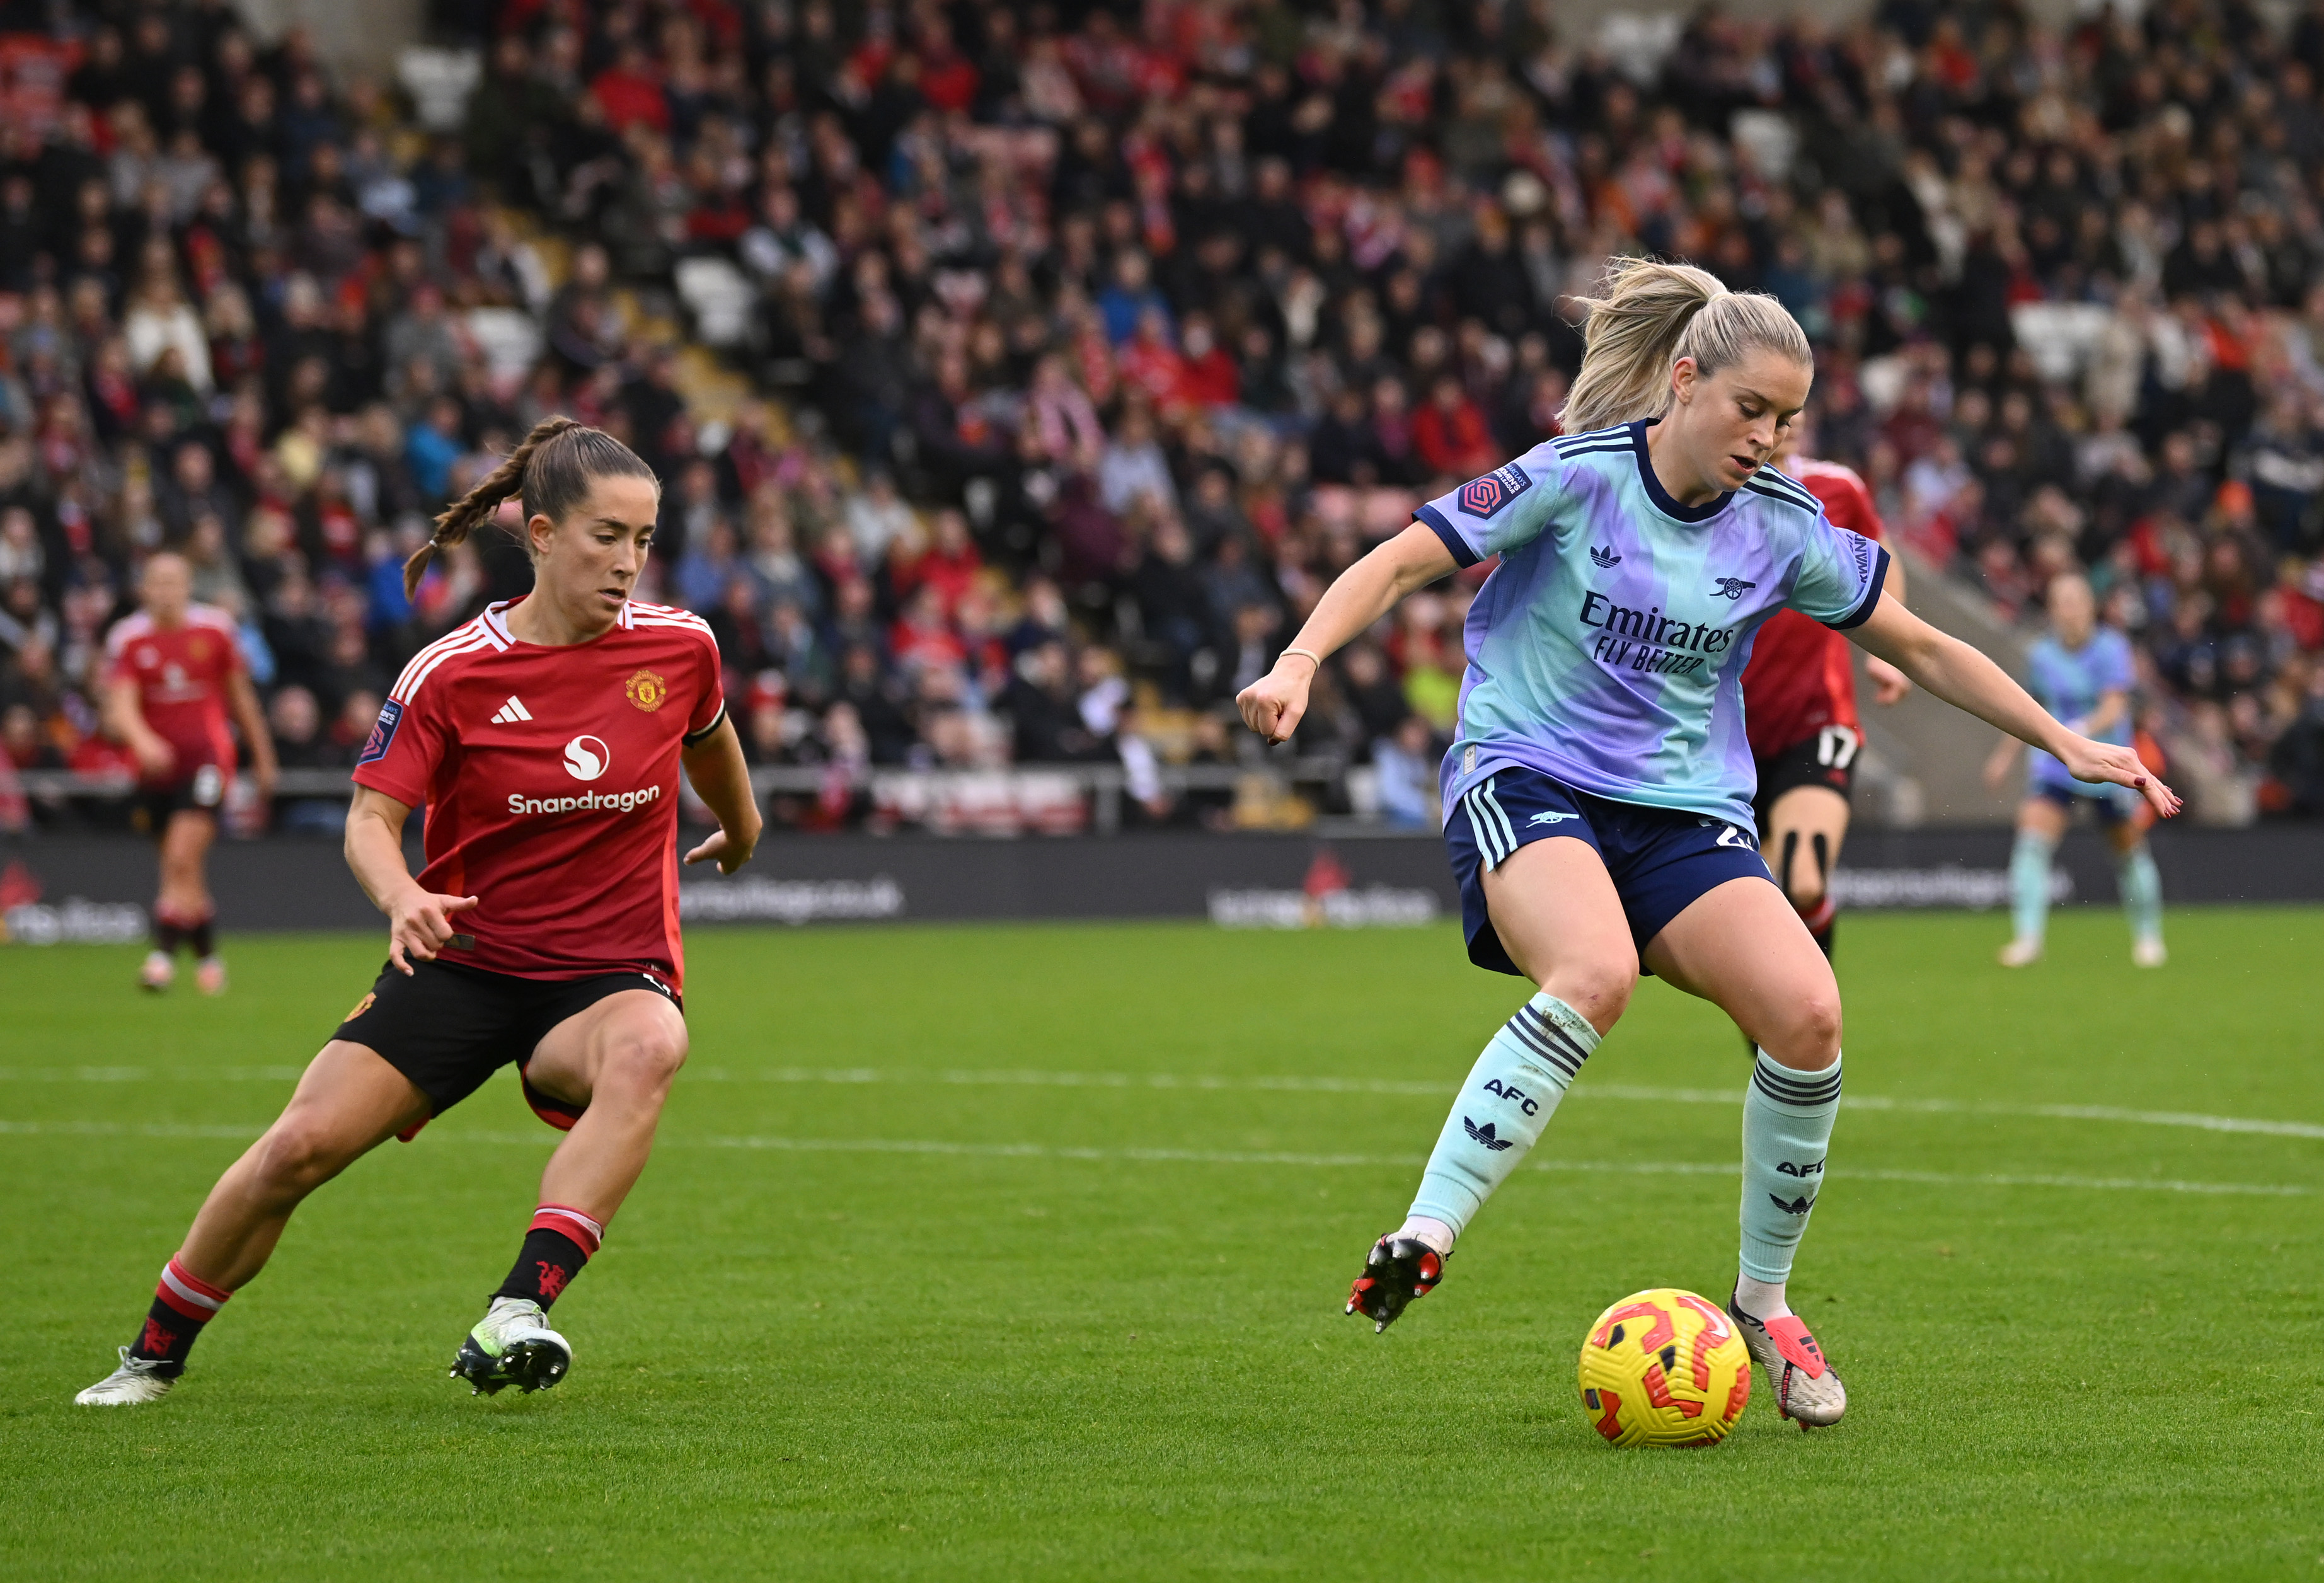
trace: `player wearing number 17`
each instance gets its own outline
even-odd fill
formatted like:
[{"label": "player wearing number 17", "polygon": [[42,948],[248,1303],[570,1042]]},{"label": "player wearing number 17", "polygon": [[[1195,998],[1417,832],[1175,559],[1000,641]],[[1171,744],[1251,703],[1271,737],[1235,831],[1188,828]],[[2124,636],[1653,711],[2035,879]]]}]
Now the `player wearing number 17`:
[{"label": "player wearing number 17", "polygon": [[[749,860],[761,829],[738,739],[724,713],[715,642],[697,617],[633,600],[659,511],[659,486],[644,463],[612,435],[552,418],[451,511],[405,570],[415,586],[435,547],[457,542],[517,494],[536,579],[530,596],[487,610],[417,655],[394,686],[356,767],[346,852],[357,880],[390,921],[388,962],[305,1072],[281,1117],[218,1181],[162,1275],[145,1322],[115,1373],[77,1397],[88,1405],[155,1401],[181,1375],[193,1340],[235,1292],[257,1275],[302,1199],[391,1136],[406,1139],[512,1062],[532,1109],[567,1135],[551,1157],[515,1265],[459,1348],[452,1370],[484,1393],[556,1385],[573,1353],[546,1313],[590,1256],[645,1165],[666,1092],[687,1050],[678,906],[677,800],[682,769],[722,827],[686,857],[732,871]],[[401,842],[408,815],[424,804],[427,867],[414,879]]]},{"label": "player wearing number 17", "polygon": [[1758,626],[1785,608],[1841,630],[1926,690],[2055,755],[2079,778],[2135,787],[2163,815],[2179,804],[2127,749],[2080,737],[2050,716],[1988,658],[1920,621],[1886,593],[1886,552],[1830,521],[1814,497],[1769,465],[1812,384],[1812,355],[1803,330],[1772,297],[1731,293],[1701,269],[1619,259],[1585,326],[1585,358],[1563,420],[1569,433],[1419,509],[1418,520],[1342,574],[1270,673],[1239,696],[1245,721],[1273,742],[1297,728],[1318,664],[1415,590],[1495,555],[1500,559],[1471,606],[1456,738],[1443,768],[1447,842],[1462,892],[1469,956],[1478,965],[1529,978],[1539,991],[1489,1041],[1453,1103],[1404,1224],[1374,1245],[1348,1301],[1382,1329],[1439,1280],[1459,1234],[1541,1136],[1566,1088],[1624,1011],[1641,967],[1724,1009],[1757,1048],[1744,1113],[1739,1272],[1730,1308],[1782,1413],[1806,1424],[1837,1422],[1847,1400],[1837,1376],[1785,1300],[1785,1283],[1823,1176],[1840,1085],[1841,1007],[1830,964],[1762,861],[1752,838],[1753,765],[1740,685]]},{"label": "player wearing number 17", "polygon": [[[1757,784],[1754,809],[1762,849],[1778,882],[1827,958],[1832,952],[1837,905],[1830,885],[1849,826],[1854,769],[1862,742],[1850,648],[1843,635],[1794,610],[1777,612],[1757,631],[1741,684]],[[1849,468],[1806,455],[1807,414],[1802,414],[1777,446],[1775,467],[1812,496],[1833,525],[1877,543],[1885,537],[1877,509],[1862,479]],[[1894,666],[1868,655],[1867,667],[1879,704],[1894,704],[1909,690],[1909,681]],[[1884,594],[1905,599],[1901,563],[1891,561]]]}]

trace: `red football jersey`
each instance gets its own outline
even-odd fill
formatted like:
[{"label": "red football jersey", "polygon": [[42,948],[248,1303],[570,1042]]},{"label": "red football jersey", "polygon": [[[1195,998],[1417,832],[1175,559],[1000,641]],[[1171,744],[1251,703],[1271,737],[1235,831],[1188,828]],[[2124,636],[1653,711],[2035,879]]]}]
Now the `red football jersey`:
[{"label": "red football jersey", "polygon": [[[1756,633],[1752,655],[1742,678],[1748,739],[1756,758],[1767,759],[1814,735],[1827,723],[1858,728],[1851,646],[1846,636],[1794,611],[1781,611],[1764,623]],[[1831,462],[1798,459],[1785,471],[1821,502],[1833,524],[1878,542],[1884,529],[1868,488],[1853,469]]]},{"label": "red football jersey", "polygon": [[141,610],[113,626],[106,639],[106,680],[134,683],[144,722],[173,749],[176,763],[163,785],[189,780],[206,765],[231,777],[237,755],[229,720],[227,686],[230,678],[246,668],[234,621],[223,609],[193,603],[180,626],[164,629]]},{"label": "red football jersey", "polygon": [[499,603],[424,649],[403,669],[356,764],[354,780],[425,813],[426,866],[417,879],[430,893],[478,897],[479,907],[456,916],[456,927],[476,939],[473,951],[447,951],[445,960],[519,977],[560,980],[628,970],[654,971],[682,989],[677,835],[681,746],[716,725],[724,711],[719,656],[709,628],[691,612],[631,601],[609,632],[584,644],[547,648],[513,638]]}]

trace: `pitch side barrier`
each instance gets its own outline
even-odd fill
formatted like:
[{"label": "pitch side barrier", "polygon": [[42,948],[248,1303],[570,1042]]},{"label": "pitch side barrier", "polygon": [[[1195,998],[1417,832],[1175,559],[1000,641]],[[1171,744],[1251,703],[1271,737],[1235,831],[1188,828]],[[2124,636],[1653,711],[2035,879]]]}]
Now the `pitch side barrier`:
[{"label": "pitch side barrier", "polygon": [[[868,823],[886,833],[906,828],[943,835],[1113,834],[1123,829],[1126,805],[1160,793],[1175,799],[1192,794],[1224,794],[1261,819],[1276,822],[1292,796],[1305,795],[1311,805],[1375,805],[1370,772],[1334,757],[1295,757],[1280,751],[1259,755],[1252,763],[1168,765],[1156,761],[1137,775],[1118,763],[1028,764],[985,769],[868,768],[840,776],[844,789],[868,801]],[[11,772],[0,759],[0,830],[15,797],[66,814],[68,824],[104,824],[107,809],[124,808],[135,787],[127,778],[51,770]],[[761,765],[750,773],[758,797],[816,800],[832,790],[835,771],[820,767]],[[304,768],[281,771],[275,793],[280,803],[344,804],[355,789],[344,769]],[[237,777],[228,801],[228,822],[253,794],[247,772]],[[707,819],[688,788],[680,790],[685,807],[696,819]]]},{"label": "pitch side barrier", "polygon": [[[769,833],[752,865],[732,879],[688,869],[681,879],[681,913],[688,925],[1185,917],[1237,928],[1410,926],[1458,917],[1459,905],[1441,842],[1430,834],[1365,834],[1343,827],[1327,834],[1216,834],[1175,832],[1005,839]],[[127,835],[33,835],[0,841],[0,931],[18,945],[142,939],[154,885],[152,845]],[[2004,908],[2011,833],[2003,828],[1857,832],[1835,884],[1852,908]],[[211,870],[222,922],[234,930],[377,929],[380,921],[345,868],[337,842],[320,837],[276,836],[221,843]],[[2152,842],[2172,904],[2324,902],[2324,826],[2284,826],[2235,830],[2160,830]],[[2095,832],[2075,831],[2061,847],[2052,885],[2059,900],[2111,905],[2116,898],[2110,857]]]}]

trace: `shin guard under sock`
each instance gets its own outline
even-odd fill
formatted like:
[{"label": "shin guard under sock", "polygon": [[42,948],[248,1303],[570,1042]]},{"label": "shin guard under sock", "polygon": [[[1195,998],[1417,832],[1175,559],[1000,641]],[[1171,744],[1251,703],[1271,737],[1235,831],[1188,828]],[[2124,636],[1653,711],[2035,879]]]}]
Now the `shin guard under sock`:
[{"label": "shin guard under sock", "polygon": [[537,1210],[512,1272],[493,1296],[528,1299],[547,1310],[566,1289],[601,1245],[604,1226],[580,1211],[561,1205],[543,1204]]},{"label": "shin guard under sock", "polygon": [[2050,870],[2055,843],[2038,833],[2022,829],[2016,833],[2009,867],[2013,926],[2015,939],[2040,943],[2043,937],[2049,904]]},{"label": "shin guard under sock", "polygon": [[1493,1036],[1477,1060],[1444,1124],[1409,1214],[1445,1224],[1456,1235],[1538,1139],[1563,1093],[1600,1037],[1587,1019],[1554,995],[1537,994]]},{"label": "shin guard under sock", "polygon": [[1798,1072],[1775,1063],[1762,1051],[1757,1056],[1744,1107],[1739,1265],[1744,1274],[1761,1282],[1778,1284],[1787,1281],[1794,1255],[1821,1183],[1841,1086],[1840,1061],[1819,1072]]},{"label": "shin guard under sock", "polygon": [[215,956],[214,915],[205,915],[198,921],[186,925],[184,931],[185,938],[197,960],[206,960]]},{"label": "shin guard under sock", "polygon": [[129,1350],[131,1358],[165,1361],[183,1368],[192,1346],[206,1324],[220,1311],[232,1293],[196,1278],[173,1256],[166,1265],[156,1288],[156,1294],[138,1339]]}]

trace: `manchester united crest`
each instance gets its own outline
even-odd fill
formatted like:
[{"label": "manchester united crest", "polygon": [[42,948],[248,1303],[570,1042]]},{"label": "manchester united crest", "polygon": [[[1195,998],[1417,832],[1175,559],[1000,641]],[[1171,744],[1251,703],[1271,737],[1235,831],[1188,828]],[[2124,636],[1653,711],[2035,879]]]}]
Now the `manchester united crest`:
[{"label": "manchester united crest", "polygon": [[659,710],[669,695],[668,684],[659,675],[649,669],[641,669],[632,675],[625,684],[625,694],[631,703],[641,710],[650,713]]}]

